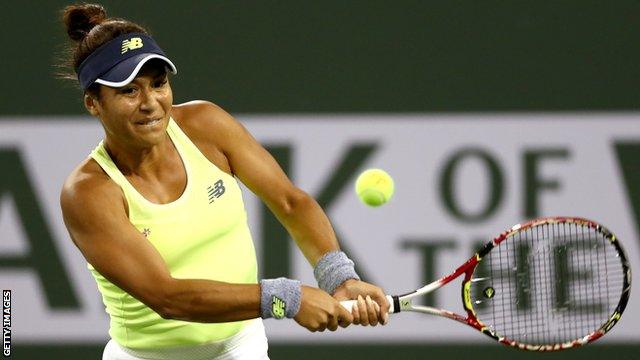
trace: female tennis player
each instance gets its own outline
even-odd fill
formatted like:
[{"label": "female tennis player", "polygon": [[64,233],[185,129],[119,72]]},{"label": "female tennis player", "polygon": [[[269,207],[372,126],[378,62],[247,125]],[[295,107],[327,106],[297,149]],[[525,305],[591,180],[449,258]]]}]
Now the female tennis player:
[{"label": "female tennis player", "polygon": [[[389,305],[381,288],[359,280],[352,261],[341,251],[329,221],[315,200],[292,184],[276,162],[240,124],[220,107],[203,100],[174,106],[168,75],[178,72],[175,66],[144,28],[129,21],[107,17],[101,5],[84,4],[66,7],[62,16],[69,36],[73,41],[71,65],[84,92],[84,104],[89,113],[99,119],[105,131],[104,139],[68,177],[61,194],[61,206],[65,223],[73,241],[86,259],[100,291],[110,319],[109,340],[102,359],[269,359],[262,318],[293,318],[300,325],[312,331],[335,330],[350,324],[373,325],[386,322]],[[237,178],[262,199],[286,228],[313,267],[319,288],[301,285],[299,281],[283,278],[257,280],[257,261]],[[357,305],[350,314],[337,301],[358,298]]]}]

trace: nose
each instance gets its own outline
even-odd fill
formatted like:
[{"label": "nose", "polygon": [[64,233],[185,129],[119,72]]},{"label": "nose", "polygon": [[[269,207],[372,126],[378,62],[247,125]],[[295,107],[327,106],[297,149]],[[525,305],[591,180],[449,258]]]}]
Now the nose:
[{"label": "nose", "polygon": [[146,87],[141,90],[140,95],[141,95],[140,100],[140,110],[143,112],[153,112],[157,107],[159,103],[157,98],[156,98],[158,94],[151,89]]}]

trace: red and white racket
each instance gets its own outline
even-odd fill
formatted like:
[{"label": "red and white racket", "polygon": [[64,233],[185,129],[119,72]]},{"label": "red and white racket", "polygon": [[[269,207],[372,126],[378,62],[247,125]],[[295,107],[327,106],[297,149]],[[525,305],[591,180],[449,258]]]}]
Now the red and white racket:
[{"label": "red and white racket", "polygon": [[[467,324],[501,343],[516,348],[535,351],[556,351],[580,346],[596,340],[609,331],[620,319],[630,296],[631,272],[627,258],[617,238],[606,228],[590,220],[571,217],[553,217],[535,220],[514,226],[496,237],[451,274],[410,293],[396,296],[387,296],[391,304],[390,313],[410,311],[442,316]],[[466,316],[451,311],[415,304],[416,299],[449,283],[462,276],[462,303]],[[341,302],[349,311],[355,301]]]}]

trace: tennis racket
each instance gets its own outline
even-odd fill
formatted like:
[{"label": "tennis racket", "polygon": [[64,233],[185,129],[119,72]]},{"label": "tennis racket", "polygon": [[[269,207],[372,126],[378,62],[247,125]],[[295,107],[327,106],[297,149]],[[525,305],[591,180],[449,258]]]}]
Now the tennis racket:
[{"label": "tennis racket", "polygon": [[[606,228],[590,220],[571,217],[551,217],[516,225],[497,236],[452,273],[415,291],[402,295],[387,297],[391,305],[390,313],[410,311],[442,316],[469,325],[503,344],[516,348],[534,351],[555,351],[581,346],[596,340],[612,329],[620,319],[630,296],[631,272],[627,258],[617,238]],[[462,304],[467,316],[449,311],[417,304],[416,299],[443,286],[462,276]],[[349,312],[355,300],[340,302]]]}]

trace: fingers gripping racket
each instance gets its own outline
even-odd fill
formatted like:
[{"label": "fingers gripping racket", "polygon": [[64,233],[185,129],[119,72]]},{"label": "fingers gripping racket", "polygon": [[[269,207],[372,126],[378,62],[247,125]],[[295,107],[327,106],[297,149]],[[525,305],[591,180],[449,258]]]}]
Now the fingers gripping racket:
[{"label": "fingers gripping racket", "polygon": [[[596,340],[609,331],[619,320],[629,299],[631,279],[631,270],[626,256],[617,238],[606,228],[590,220],[566,217],[539,219],[515,226],[496,237],[451,274],[410,293],[387,297],[391,304],[390,313],[409,311],[442,316],[467,324],[503,344],[516,348],[535,351],[554,351],[580,346]],[[467,316],[449,311],[416,304],[416,299],[449,283],[462,276],[462,304]],[[355,301],[341,302],[349,311]]]}]

